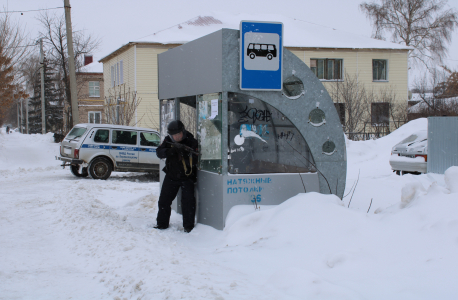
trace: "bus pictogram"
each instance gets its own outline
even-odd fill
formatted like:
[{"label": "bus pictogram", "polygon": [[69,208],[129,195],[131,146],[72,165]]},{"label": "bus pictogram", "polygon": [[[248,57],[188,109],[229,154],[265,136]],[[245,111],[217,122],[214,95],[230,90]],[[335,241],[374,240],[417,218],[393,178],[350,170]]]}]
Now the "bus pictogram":
[{"label": "bus pictogram", "polygon": [[251,43],[248,45],[247,52],[247,56],[248,56],[252,59],[256,58],[257,56],[262,57],[267,57],[268,60],[272,60],[273,57],[277,57],[277,50],[275,45],[273,44],[265,44]]}]

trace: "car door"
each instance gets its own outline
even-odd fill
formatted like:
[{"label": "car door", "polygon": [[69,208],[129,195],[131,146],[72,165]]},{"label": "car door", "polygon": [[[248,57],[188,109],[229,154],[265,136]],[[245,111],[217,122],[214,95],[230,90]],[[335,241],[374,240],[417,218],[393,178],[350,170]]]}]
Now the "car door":
[{"label": "car door", "polygon": [[112,129],[112,142],[110,146],[110,152],[111,156],[115,159],[117,168],[124,169],[134,169],[138,168],[138,161],[139,163],[137,142],[138,138],[138,132],[133,130],[121,129]]},{"label": "car door", "polygon": [[149,131],[139,131],[140,136],[139,157],[139,168],[143,169],[154,170],[159,170],[159,165],[160,160],[156,154],[156,149],[160,144],[160,137],[157,132]]},{"label": "car door", "polygon": [[106,128],[94,128],[88,135],[81,147],[80,152],[80,158],[87,163],[89,163],[90,159],[97,155],[103,154],[110,150],[109,141],[109,136],[110,130]]}]

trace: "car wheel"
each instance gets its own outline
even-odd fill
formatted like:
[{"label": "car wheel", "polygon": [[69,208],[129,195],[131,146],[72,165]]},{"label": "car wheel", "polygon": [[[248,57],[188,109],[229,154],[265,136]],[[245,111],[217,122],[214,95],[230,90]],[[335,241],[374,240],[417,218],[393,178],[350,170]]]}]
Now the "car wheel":
[{"label": "car wheel", "polygon": [[269,53],[267,56],[267,59],[270,60],[273,58],[273,55]]},{"label": "car wheel", "polygon": [[253,59],[257,56],[253,53],[250,53],[249,57],[252,59]]},{"label": "car wheel", "polygon": [[100,179],[104,180],[108,178],[111,174],[112,170],[112,163],[105,158],[103,158],[99,157],[101,158],[96,158],[90,163],[89,168],[89,173],[93,179]]},{"label": "car wheel", "polygon": [[400,175],[400,171],[398,171],[400,170],[396,171],[396,175]]},{"label": "car wheel", "polygon": [[87,168],[82,168],[80,174],[79,168],[80,170],[80,165],[71,165],[70,168],[72,174],[77,177],[87,177],[88,175],[88,173]]}]

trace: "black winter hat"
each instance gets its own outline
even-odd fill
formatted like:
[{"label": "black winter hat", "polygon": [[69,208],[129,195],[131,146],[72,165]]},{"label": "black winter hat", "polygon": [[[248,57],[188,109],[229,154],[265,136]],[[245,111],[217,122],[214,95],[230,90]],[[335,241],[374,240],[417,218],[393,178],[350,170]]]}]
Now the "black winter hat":
[{"label": "black winter hat", "polygon": [[174,120],[170,122],[167,127],[167,132],[169,135],[173,135],[182,132],[184,132],[185,128],[183,123],[181,121],[177,120]]}]

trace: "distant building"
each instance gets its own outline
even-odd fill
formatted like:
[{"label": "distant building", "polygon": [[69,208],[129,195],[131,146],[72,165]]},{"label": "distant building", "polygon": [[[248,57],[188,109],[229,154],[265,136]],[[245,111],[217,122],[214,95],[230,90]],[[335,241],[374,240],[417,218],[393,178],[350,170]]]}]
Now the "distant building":
[{"label": "distant building", "polygon": [[[79,123],[105,123],[104,96],[104,82],[103,73],[99,73],[77,72],[76,74],[78,103],[79,115]],[[68,128],[69,121],[64,112],[64,127],[67,133],[71,128]],[[64,110],[70,109],[67,103]]]},{"label": "distant building", "polygon": [[[239,14],[235,15],[225,14],[199,17],[151,35],[147,37],[150,41],[129,42],[101,59],[105,81],[110,83],[105,86],[105,95],[109,96],[112,91],[121,86],[127,87],[132,91],[136,91],[141,102],[136,111],[136,122],[139,126],[159,129],[159,102],[157,96],[157,54],[208,34],[224,28],[239,29],[240,20],[257,20],[262,19],[284,23],[284,46],[307,64],[320,80],[331,95],[331,90],[340,83],[344,83],[349,76],[355,79],[357,84],[376,94],[389,91],[395,95],[395,100],[406,112],[408,97],[408,55],[410,48],[402,45],[374,39],[329,28],[282,16],[267,16]],[[375,99],[370,105],[370,115],[364,127],[378,129],[384,125],[389,132],[394,117],[390,110],[393,104]],[[344,102],[336,105],[342,124],[349,115]]]}]

